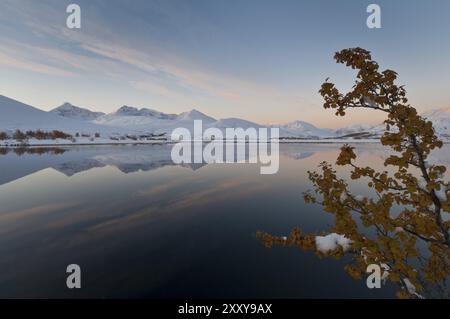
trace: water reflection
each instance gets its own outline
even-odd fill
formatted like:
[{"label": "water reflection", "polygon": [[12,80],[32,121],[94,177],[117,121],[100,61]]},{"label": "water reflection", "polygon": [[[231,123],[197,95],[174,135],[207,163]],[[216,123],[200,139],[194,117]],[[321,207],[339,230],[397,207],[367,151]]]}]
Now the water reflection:
[{"label": "water reflection", "polygon": [[[0,297],[267,297],[392,297],[394,290],[388,287],[375,291],[367,289],[363,283],[352,281],[342,269],[345,261],[318,260],[309,254],[288,249],[266,250],[254,237],[256,230],[263,229],[275,234],[287,234],[294,225],[301,225],[305,231],[319,231],[334,221],[317,208],[304,204],[300,193],[310,187],[305,171],[315,169],[318,162],[336,157],[339,145],[280,145],[280,172],[274,175],[260,175],[257,164],[210,164],[199,167],[174,165],[170,158],[170,145],[144,146],[106,146],[69,148],[59,155],[27,153],[19,157],[12,151],[0,157],[0,251]],[[72,263],[80,264],[83,274],[83,289],[71,292],[65,286],[65,267]],[[383,164],[378,159],[385,149],[375,145],[359,145],[359,156],[372,162],[374,166]]]},{"label": "water reflection", "polygon": [[[95,168],[110,166],[115,167],[124,173],[131,173],[139,171],[149,171],[166,166],[173,166],[177,165],[195,170],[199,169],[208,163],[174,164],[171,158],[171,145],[152,145],[150,146],[113,146],[79,147],[53,148],[49,147],[19,148],[0,148],[0,155],[6,155],[13,153],[19,156],[26,155],[60,155],[69,152],[66,156],[57,159],[52,158],[47,161],[47,166],[43,165],[36,166],[35,171],[50,167],[68,176],[70,176]],[[315,152],[307,149],[299,151],[293,146],[286,146],[281,150],[281,155],[296,159],[302,159],[312,156]],[[6,159],[0,158],[0,167],[4,167],[16,165],[14,156]],[[29,170],[24,170],[23,174],[18,173],[14,179],[30,174]],[[0,177],[0,183],[9,182],[12,178],[2,180]],[[246,154],[245,161],[249,160],[248,151]],[[237,154],[235,158],[237,162]]]},{"label": "water reflection", "polygon": [[16,155],[21,156],[25,154],[34,154],[41,155],[45,154],[56,155],[65,153],[68,150],[66,149],[54,147],[20,147],[10,148],[0,147],[0,155],[6,155],[11,152],[15,153]]}]

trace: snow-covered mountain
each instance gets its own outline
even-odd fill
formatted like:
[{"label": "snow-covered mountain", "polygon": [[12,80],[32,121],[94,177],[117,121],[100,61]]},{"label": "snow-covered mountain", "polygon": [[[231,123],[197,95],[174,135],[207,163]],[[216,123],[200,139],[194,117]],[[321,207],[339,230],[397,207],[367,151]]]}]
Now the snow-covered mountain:
[{"label": "snow-covered mountain", "polygon": [[368,132],[372,131],[374,127],[373,125],[365,124],[354,124],[334,131],[334,135],[339,136],[343,136],[358,133]]},{"label": "snow-covered mountain", "polygon": [[120,127],[124,129],[132,128],[139,131],[145,131],[159,134],[162,133],[170,133],[174,128],[189,126],[188,123],[193,123],[193,119],[185,118],[181,117],[181,115],[169,114],[146,108],[139,109],[135,107],[123,106],[115,112],[101,116],[93,121],[93,123],[104,126]]},{"label": "snow-covered mountain", "polygon": [[427,112],[423,114],[423,116],[432,122],[436,132],[443,137],[449,138],[450,136],[450,108],[443,108],[445,109],[440,109]]},{"label": "snow-covered mountain", "polygon": [[289,137],[310,138],[319,138],[330,137],[335,136],[334,130],[330,129],[326,129],[318,128],[311,124],[307,122],[301,121],[296,121],[285,124],[273,126],[280,128],[280,137]]},{"label": "snow-covered mountain", "polygon": [[111,126],[109,127],[96,124],[90,121],[71,118],[59,115],[52,111],[48,112],[39,109],[4,96],[0,95],[0,132],[13,132],[18,129],[24,131],[30,130],[34,131],[38,130],[47,131],[57,130],[74,135],[77,133],[91,135],[98,133],[102,136],[108,137],[116,135],[121,135],[129,133],[138,133],[132,128],[125,129],[118,127]]},{"label": "snow-covered mountain", "polygon": [[[92,111],[88,109],[75,106],[69,103],[65,103],[49,112],[43,111],[39,109],[0,95],[0,132],[4,131],[11,132],[17,129],[24,130],[42,130],[47,131],[60,130],[73,135],[77,133],[100,134],[102,138],[117,138],[133,136],[148,136],[152,134],[169,134],[176,128],[186,128],[192,132],[195,120],[203,120],[203,129],[210,128],[218,128],[225,133],[225,128],[241,128],[245,129],[267,127],[257,123],[238,118],[215,119],[195,109],[179,114],[164,113],[153,109],[128,106],[122,106],[117,111],[107,114]],[[302,121],[296,121],[285,124],[271,125],[280,129],[280,138],[320,139],[335,138],[346,139],[377,139],[384,133],[384,124],[377,125],[357,124],[338,129],[319,128],[309,123]],[[446,138],[450,138],[450,109],[440,109],[424,113],[423,116],[432,121],[437,133]]]},{"label": "snow-covered mountain", "polygon": [[103,115],[105,115],[105,113],[99,112],[94,112],[89,110],[85,108],[77,107],[67,102],[59,106],[49,112],[60,116],[72,119],[84,120],[85,121],[90,121],[94,120]]},{"label": "snow-covered mountain", "polygon": [[145,108],[138,109],[134,107],[124,106],[115,112],[101,116],[93,121],[93,123],[106,126],[112,126],[124,128],[133,128],[137,130],[143,130],[150,131],[156,134],[160,134],[164,133],[169,134],[176,128],[183,127],[193,131],[193,126],[194,120],[202,120],[204,126],[212,126],[217,120],[199,111],[194,109],[188,112],[185,112],[178,115],[174,114],[169,114]]},{"label": "snow-covered mountain", "polygon": [[259,124],[238,118],[227,118],[225,119],[221,119],[215,122],[211,123],[210,127],[213,127],[221,129],[232,128],[238,128],[247,129],[252,127],[255,128],[263,127]]},{"label": "snow-covered mountain", "polygon": [[[334,133],[335,137],[343,137],[358,136],[363,137],[378,138],[384,134],[385,128],[384,124],[373,125],[365,124],[355,124],[339,129],[335,130]],[[426,112],[420,115],[426,119],[432,122],[436,133],[443,139],[450,139],[450,108],[444,108]]]},{"label": "snow-covered mountain", "polygon": [[62,117],[52,112],[45,112],[34,107],[0,95],[0,131],[12,131],[19,129],[24,131],[29,130],[60,130],[68,133],[77,132],[88,131],[92,130],[94,132],[100,128],[94,124],[84,121],[76,120]]},{"label": "snow-covered mountain", "polygon": [[152,109],[144,108],[139,109],[135,107],[125,105],[120,108],[115,112],[110,115],[121,116],[133,116],[148,117],[158,119],[174,119],[178,116],[174,114],[168,114],[157,111]]},{"label": "snow-covered mountain", "polygon": [[202,120],[204,124],[205,123],[207,124],[215,122],[217,120],[197,110],[193,109],[191,111],[185,112],[182,113],[177,116],[177,119],[181,121],[187,121]]}]

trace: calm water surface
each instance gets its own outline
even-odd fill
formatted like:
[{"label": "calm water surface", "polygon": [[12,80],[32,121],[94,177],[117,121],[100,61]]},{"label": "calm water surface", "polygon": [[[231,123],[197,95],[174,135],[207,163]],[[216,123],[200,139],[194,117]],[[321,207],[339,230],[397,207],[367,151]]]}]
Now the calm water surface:
[{"label": "calm water surface", "polygon": [[[56,153],[16,152],[2,150],[0,157],[0,297],[34,297],[53,298],[80,297],[159,298],[172,297],[229,298],[394,297],[395,287],[386,286],[378,290],[368,290],[364,281],[354,281],[344,270],[345,260],[319,259],[312,253],[284,247],[265,248],[254,236],[257,229],[284,236],[296,225],[308,232],[325,231],[332,227],[333,219],[318,207],[303,203],[302,192],[311,187],[307,177],[307,170],[314,170],[322,160],[335,161],[339,145],[280,144],[280,173],[273,175],[260,175],[259,164],[244,164],[174,165],[170,158],[170,146],[113,146],[69,148]],[[379,169],[386,150],[376,144],[357,145],[360,158]],[[80,264],[82,271],[82,288],[77,290],[66,289],[66,266],[73,263]],[[449,149],[447,145],[435,158],[446,161]]]}]

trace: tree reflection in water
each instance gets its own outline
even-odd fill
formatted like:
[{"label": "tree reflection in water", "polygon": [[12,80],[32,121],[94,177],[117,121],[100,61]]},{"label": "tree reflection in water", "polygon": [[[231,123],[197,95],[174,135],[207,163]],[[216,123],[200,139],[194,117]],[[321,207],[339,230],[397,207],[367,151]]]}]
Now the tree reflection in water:
[{"label": "tree reflection in water", "polygon": [[67,150],[62,148],[52,147],[20,147],[8,148],[0,147],[0,155],[6,155],[11,152],[15,153],[16,155],[21,156],[25,154],[30,155],[41,155],[45,154],[56,155],[64,154]]}]

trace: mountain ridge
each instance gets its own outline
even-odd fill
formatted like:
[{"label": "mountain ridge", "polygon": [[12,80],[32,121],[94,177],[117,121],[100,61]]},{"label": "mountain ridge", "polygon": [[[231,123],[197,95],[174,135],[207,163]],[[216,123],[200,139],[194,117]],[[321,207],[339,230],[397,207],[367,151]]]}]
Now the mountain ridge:
[{"label": "mountain ridge", "polygon": [[68,118],[84,120],[93,120],[103,115],[105,115],[105,113],[101,112],[95,112],[88,109],[76,106],[68,102],[66,102],[62,104],[62,105],[51,110],[49,113],[52,113]]},{"label": "mountain ridge", "polygon": [[[6,130],[11,131],[17,129],[34,129],[51,130],[58,129],[70,133],[87,131],[104,133],[107,135],[132,133],[136,134],[143,133],[169,134],[174,129],[178,127],[185,127],[193,131],[193,124],[195,120],[202,120],[205,128],[214,127],[222,130],[239,127],[246,129],[252,127],[256,128],[265,127],[279,128],[281,138],[321,139],[344,138],[378,138],[384,133],[384,125],[353,124],[339,129],[320,128],[310,123],[300,120],[293,121],[288,123],[267,126],[243,119],[233,117],[221,119],[216,119],[195,109],[177,114],[170,114],[147,108],[141,108],[125,105],[110,113],[94,112],[87,108],[79,107],[67,102],[47,112],[33,106],[25,104],[0,94],[0,131]],[[450,108],[442,108],[423,113],[424,117],[432,121],[438,134],[442,137],[450,138]]]}]

